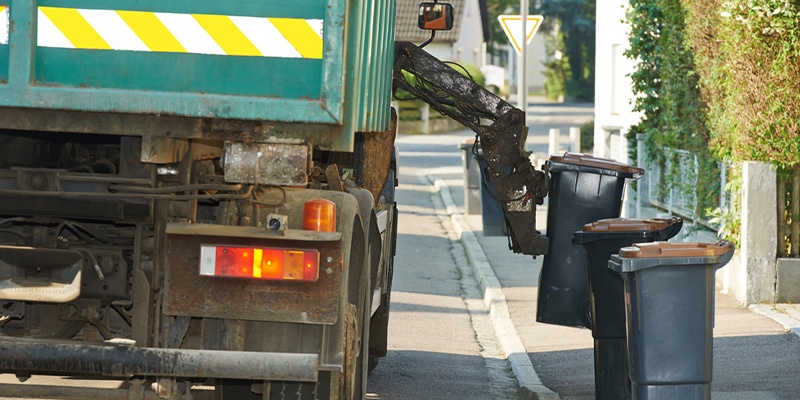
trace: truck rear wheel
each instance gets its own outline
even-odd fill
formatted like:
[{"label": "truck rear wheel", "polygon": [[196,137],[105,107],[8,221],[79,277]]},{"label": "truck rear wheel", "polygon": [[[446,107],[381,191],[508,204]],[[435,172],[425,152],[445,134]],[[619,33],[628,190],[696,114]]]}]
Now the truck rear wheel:
[{"label": "truck rear wheel", "polygon": [[370,267],[365,264],[366,260],[365,243],[358,239],[364,237],[360,223],[354,224],[349,283],[359,282],[356,286],[351,287],[346,312],[344,350],[344,373],[340,376],[339,399],[344,400],[362,400],[366,397],[367,369],[367,359],[369,351],[369,338],[371,307],[371,290]]}]

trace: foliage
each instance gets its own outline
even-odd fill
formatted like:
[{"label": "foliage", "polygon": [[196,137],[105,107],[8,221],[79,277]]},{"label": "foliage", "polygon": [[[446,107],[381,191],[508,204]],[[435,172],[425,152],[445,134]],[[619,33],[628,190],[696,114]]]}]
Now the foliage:
[{"label": "foliage", "polygon": [[595,124],[593,120],[580,125],[580,151],[583,153],[591,153],[593,149],[594,145],[594,128]]},{"label": "foliage", "polygon": [[714,149],[721,155],[736,160],[755,160],[772,162],[782,169],[788,169],[800,164],[800,45],[800,2],[785,0],[687,0],[685,6],[690,17],[687,29],[689,42],[694,48],[704,99],[709,105],[708,121]]},{"label": "foliage", "polygon": [[740,217],[741,205],[741,194],[742,181],[741,164],[737,164],[739,167],[732,167],[729,176],[729,180],[726,185],[725,190],[731,194],[732,200],[727,208],[723,209],[719,207],[707,210],[708,215],[712,217],[709,222],[717,224],[719,228],[717,232],[718,237],[728,240],[739,246],[740,242],[740,233],[741,221]]},{"label": "foliage", "polygon": [[557,100],[562,97],[566,97],[566,89],[565,84],[567,80],[569,66],[562,58],[553,56],[555,54],[562,54],[566,51],[560,31],[552,35],[548,34],[545,39],[546,51],[548,58],[543,64],[546,68],[544,73],[545,77],[545,93],[548,98],[552,100]]},{"label": "foliage", "polygon": [[[423,101],[416,98],[410,93],[403,89],[398,88],[394,94],[394,99],[398,100],[400,108],[399,113],[400,120],[409,121],[420,119],[419,109],[425,105]],[[477,68],[470,64],[461,64],[448,62],[448,65],[463,75],[470,78],[482,87],[485,82],[485,78],[482,72]],[[418,85],[418,80],[416,76],[409,72],[404,70],[402,72],[408,82],[413,85]]]},{"label": "foliage", "polygon": [[[582,100],[590,101],[594,99],[595,20],[596,0],[547,0],[534,3],[528,15],[541,14],[546,18],[537,35],[548,35],[548,59],[545,64],[546,85],[548,97],[556,98],[562,95]],[[490,53],[497,55],[503,51],[501,45],[506,44],[506,36],[496,18],[501,14],[520,14],[520,0],[487,0],[487,9],[489,16],[491,40],[487,47]],[[553,56],[557,50],[562,56]],[[552,35],[554,28],[557,34]]]},{"label": "foliage", "polygon": [[[700,94],[699,79],[694,67],[694,55],[685,42],[686,16],[679,0],[631,0],[627,18],[631,25],[630,48],[624,55],[639,62],[637,70],[631,74],[635,94],[634,111],[642,113],[643,119],[629,130],[629,141],[638,133],[648,134],[645,143],[646,158],[653,164],[661,166],[663,187],[659,191],[663,196],[671,187],[685,196],[696,197],[696,209],[692,210],[694,215],[704,219],[708,210],[719,203],[719,185],[709,185],[704,183],[715,181],[719,174],[717,160],[709,149],[709,132],[706,126],[706,106]],[[697,156],[697,168],[680,168],[686,163],[677,152],[663,151],[667,148],[688,151]]]},{"label": "foliage", "polygon": [[[532,13],[544,15],[545,19],[543,25],[540,29],[539,34],[556,31],[556,36],[549,39],[555,41],[549,46],[554,52],[547,51],[549,56],[558,51],[564,56],[550,57],[546,64],[547,70],[546,74],[549,85],[554,89],[559,85],[563,85],[563,94],[568,97],[589,101],[594,99],[595,24],[596,0],[550,0],[538,2]],[[550,83],[551,79],[561,79],[559,83]],[[547,97],[553,97],[550,90]]]},{"label": "foliage", "polygon": [[496,56],[505,51],[503,46],[507,44],[507,39],[502,27],[498,20],[498,15],[513,14],[519,14],[520,0],[487,0],[487,10],[490,28],[490,40],[487,45],[487,51]]},{"label": "foliage", "polygon": [[[680,148],[703,154],[699,159],[705,161],[721,158],[730,161],[753,160],[771,162],[783,171],[800,166],[800,0],[630,0],[631,49],[626,55],[639,61],[639,68],[632,76],[637,97],[635,108],[646,116],[631,132],[648,134],[648,155],[663,165],[663,147]],[[733,200],[729,209],[713,206],[716,202],[706,202],[705,212],[720,224],[720,235],[736,241],[739,228],[741,171],[731,171],[729,185]],[[699,170],[699,183],[718,172],[710,162]],[[686,177],[670,174],[675,184]]]}]

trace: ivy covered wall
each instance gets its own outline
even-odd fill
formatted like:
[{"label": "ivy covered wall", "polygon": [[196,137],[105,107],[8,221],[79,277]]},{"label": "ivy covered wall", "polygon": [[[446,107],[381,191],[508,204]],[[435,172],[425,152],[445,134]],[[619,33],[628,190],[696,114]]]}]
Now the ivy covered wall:
[{"label": "ivy covered wall", "polygon": [[[800,0],[630,0],[628,18],[631,25],[630,49],[625,55],[638,61],[638,70],[631,76],[638,99],[633,106],[645,116],[630,132],[648,134],[646,156],[662,165],[670,154],[663,151],[665,147],[687,150],[699,155],[698,185],[694,189],[699,200],[697,215],[708,215],[718,203],[718,188],[704,184],[718,177],[717,160],[738,161],[747,160],[771,162],[783,170],[800,166]],[[687,177],[668,173],[665,185],[679,185]]]},{"label": "ivy covered wall", "polygon": [[546,74],[547,80],[546,86],[547,96],[554,99],[562,96],[577,100],[590,101],[594,100],[594,79],[596,0],[543,0],[534,3],[531,13],[544,15],[545,19],[541,32],[550,32],[547,44],[549,59],[545,64],[547,68]]},{"label": "ivy covered wall", "polygon": [[686,42],[695,54],[696,68],[701,84],[703,99],[708,107],[707,125],[711,133],[711,147],[721,156],[735,160],[769,161],[784,170],[800,165],[800,0],[683,0],[687,17]]},{"label": "ivy covered wall", "polygon": [[[667,188],[678,188],[683,191],[693,191],[698,200],[694,215],[705,219],[719,204],[719,185],[707,184],[687,186],[685,182],[695,182],[695,177],[686,176],[686,170],[679,170],[678,152],[664,152],[664,148],[688,151],[698,155],[697,182],[713,182],[719,178],[719,169],[717,160],[709,146],[710,133],[707,127],[707,107],[701,96],[700,78],[696,71],[694,53],[686,42],[687,16],[679,0],[631,0],[627,18],[631,26],[630,49],[624,54],[628,57],[638,61],[638,68],[631,76],[635,96],[634,110],[642,113],[643,119],[630,129],[629,140],[634,140],[637,133],[647,134],[646,145],[646,157],[664,171],[659,192],[663,194],[668,192]],[[668,164],[672,166],[672,170],[665,168]],[[635,150],[635,144],[628,147]]]}]

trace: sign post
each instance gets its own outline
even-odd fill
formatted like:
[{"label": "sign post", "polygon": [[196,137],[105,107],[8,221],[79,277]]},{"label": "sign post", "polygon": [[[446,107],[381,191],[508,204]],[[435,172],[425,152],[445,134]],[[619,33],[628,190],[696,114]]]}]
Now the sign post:
[{"label": "sign post", "polygon": [[[519,69],[518,74],[519,78],[518,97],[518,102],[525,118],[524,125],[527,125],[527,107],[528,103],[527,98],[527,90],[528,86],[527,81],[527,47],[528,41],[526,41],[521,50],[520,55],[521,62],[518,63]],[[527,36],[528,10],[529,0],[520,0],[521,4],[520,8],[521,12],[521,29],[519,29],[522,38]]]},{"label": "sign post", "polygon": [[541,25],[543,18],[541,15],[527,16],[527,0],[521,0],[522,16],[518,15],[503,15],[497,16],[500,24],[518,55],[518,101],[520,109],[527,114],[527,53],[526,48]]}]

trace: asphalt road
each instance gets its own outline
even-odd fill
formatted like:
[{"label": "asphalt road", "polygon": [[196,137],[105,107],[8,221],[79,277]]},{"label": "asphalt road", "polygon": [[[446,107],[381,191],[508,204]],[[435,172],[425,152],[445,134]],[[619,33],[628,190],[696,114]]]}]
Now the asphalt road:
[{"label": "asphalt road", "polygon": [[[503,356],[490,353],[497,348],[491,327],[487,328],[481,316],[482,305],[470,306],[473,302],[480,302],[471,271],[460,268],[466,264],[462,247],[448,238],[447,222],[437,215],[436,209],[443,209],[425,177],[450,177],[461,174],[462,162],[458,146],[464,140],[474,138],[474,132],[465,130],[447,134],[423,136],[398,136],[396,144],[400,152],[400,186],[397,193],[400,215],[389,331],[389,354],[378,366],[369,380],[368,398],[392,400],[433,399],[517,399],[516,383]],[[528,121],[530,127],[527,148],[534,152],[547,153],[549,128],[560,128],[564,147],[567,140],[569,127],[578,126],[592,118],[593,108],[586,104],[567,105],[533,105],[529,108]],[[503,243],[499,251],[509,252]]]},{"label": "asphalt road", "polygon": [[409,137],[407,142],[399,137],[400,161],[400,185],[396,194],[399,208],[398,246],[395,264],[389,332],[389,352],[369,378],[367,399],[403,400],[430,399],[457,399],[461,400],[512,399],[516,397],[516,383],[508,370],[507,363],[500,355],[490,353],[496,349],[492,330],[485,318],[473,278],[462,267],[466,265],[463,247],[450,236],[437,210],[442,208],[424,177],[432,168],[457,170],[461,163],[459,155],[453,152],[459,142],[470,135],[455,134],[427,143],[425,137]]}]

